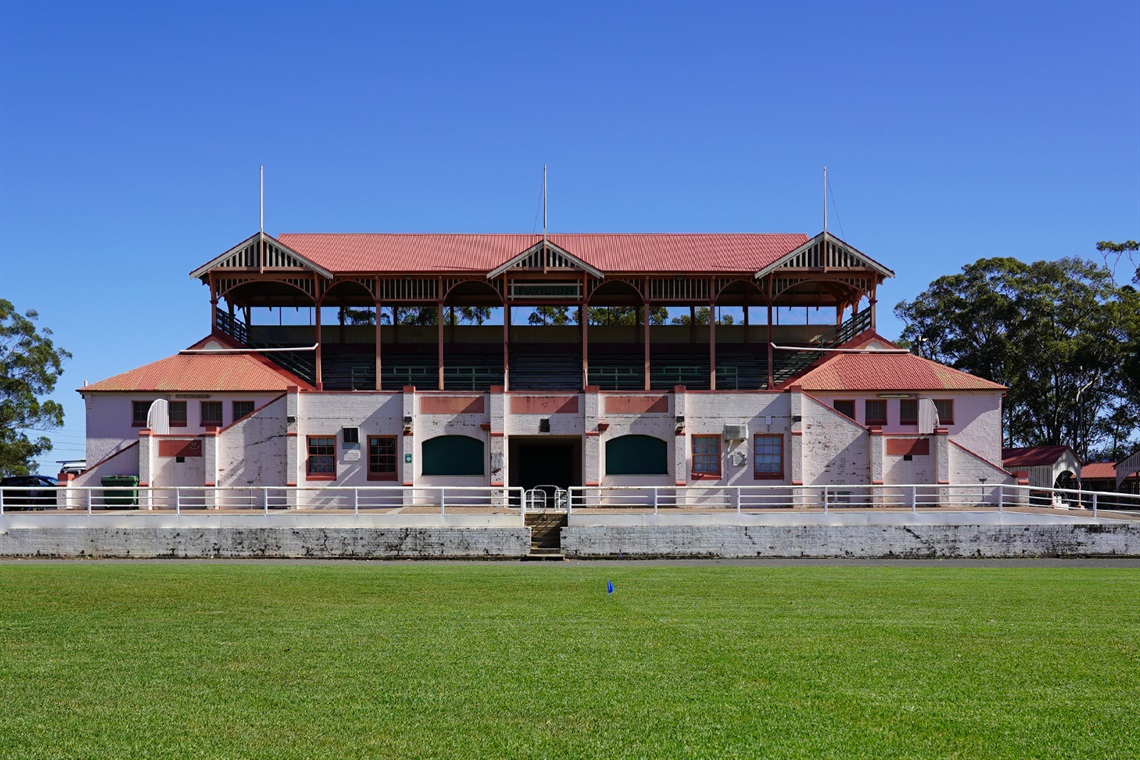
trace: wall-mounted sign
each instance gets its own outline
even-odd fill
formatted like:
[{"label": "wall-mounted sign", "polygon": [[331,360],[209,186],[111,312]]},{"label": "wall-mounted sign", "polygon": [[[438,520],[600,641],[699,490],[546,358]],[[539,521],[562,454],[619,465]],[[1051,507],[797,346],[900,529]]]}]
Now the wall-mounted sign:
[{"label": "wall-mounted sign", "polygon": [[358,444],[356,448],[345,449],[343,458],[345,462],[352,461],[359,461],[361,457],[361,453]]},{"label": "wall-mounted sign", "polygon": [[193,393],[179,393],[174,395],[175,398],[186,399],[203,399],[210,398],[211,394]]},{"label": "wall-mounted sign", "polygon": [[408,464],[412,463],[412,454],[407,452],[404,456],[404,461],[407,465]]},{"label": "wall-mounted sign", "polygon": [[579,299],[581,294],[581,282],[546,282],[510,282],[510,299]]}]

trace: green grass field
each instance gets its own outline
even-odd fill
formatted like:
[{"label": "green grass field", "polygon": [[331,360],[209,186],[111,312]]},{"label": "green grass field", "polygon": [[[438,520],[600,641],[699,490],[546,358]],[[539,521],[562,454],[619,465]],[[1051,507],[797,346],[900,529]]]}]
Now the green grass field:
[{"label": "green grass field", "polygon": [[354,565],[96,564],[0,565],[0,757],[1011,757],[1140,757],[1140,571],[1128,569],[889,566],[703,566],[379,563]]}]

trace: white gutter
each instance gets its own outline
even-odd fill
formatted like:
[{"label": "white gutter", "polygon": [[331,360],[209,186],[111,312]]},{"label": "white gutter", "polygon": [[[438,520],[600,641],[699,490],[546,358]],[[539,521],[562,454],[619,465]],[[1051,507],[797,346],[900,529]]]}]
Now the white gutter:
[{"label": "white gutter", "polygon": [[866,349],[860,348],[828,348],[793,346],[783,346],[772,343],[768,344],[775,350],[781,350],[803,352],[846,353],[855,354],[910,354],[909,349],[878,349],[870,348]]}]

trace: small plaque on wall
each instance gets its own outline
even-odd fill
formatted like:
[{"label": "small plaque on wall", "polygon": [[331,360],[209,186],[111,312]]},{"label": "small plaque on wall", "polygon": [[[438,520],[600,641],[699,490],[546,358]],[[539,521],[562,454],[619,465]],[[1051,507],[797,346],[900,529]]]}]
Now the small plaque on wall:
[{"label": "small plaque on wall", "polygon": [[361,453],[359,448],[346,449],[344,452],[344,456],[343,457],[344,461],[359,461],[361,457]]}]

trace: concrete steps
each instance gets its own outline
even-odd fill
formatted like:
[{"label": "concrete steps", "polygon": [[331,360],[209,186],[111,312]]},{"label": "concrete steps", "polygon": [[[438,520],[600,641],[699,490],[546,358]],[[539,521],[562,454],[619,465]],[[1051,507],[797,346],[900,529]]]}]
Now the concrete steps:
[{"label": "concrete steps", "polygon": [[525,524],[531,531],[531,546],[529,555],[523,561],[559,561],[564,559],[561,549],[561,528],[568,526],[568,514],[559,512],[536,512],[525,515]]}]

